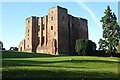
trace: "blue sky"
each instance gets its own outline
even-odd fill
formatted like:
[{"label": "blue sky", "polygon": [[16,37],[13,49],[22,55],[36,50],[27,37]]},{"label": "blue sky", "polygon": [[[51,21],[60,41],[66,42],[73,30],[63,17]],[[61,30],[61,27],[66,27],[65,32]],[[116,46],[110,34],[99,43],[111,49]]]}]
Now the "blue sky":
[{"label": "blue sky", "polygon": [[[50,8],[58,5],[60,6],[68,9],[68,13],[74,16],[81,17],[88,19],[89,38],[91,40],[97,44],[98,44],[99,39],[102,37],[102,27],[100,21],[101,17],[105,16],[104,15],[104,12],[107,7],[108,4],[112,10],[117,16],[118,18],[118,3],[116,2],[86,2],[82,3],[78,2],[3,2],[1,7],[0,7],[2,11],[2,21],[1,20],[0,22],[2,22],[2,25],[0,32],[2,35],[0,36],[0,40],[4,43],[4,47],[7,49],[9,49],[12,45],[14,48],[14,46],[18,47],[19,43],[23,38],[24,40],[25,34],[25,19],[30,16],[42,16],[47,15],[48,11]],[[1,3],[0,5],[1,6]]]}]

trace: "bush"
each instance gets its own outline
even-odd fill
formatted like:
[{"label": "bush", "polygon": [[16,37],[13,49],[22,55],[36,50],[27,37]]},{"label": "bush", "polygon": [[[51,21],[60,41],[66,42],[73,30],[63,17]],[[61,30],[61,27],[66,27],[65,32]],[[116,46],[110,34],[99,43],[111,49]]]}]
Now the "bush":
[{"label": "bush", "polygon": [[115,57],[120,57],[120,53],[112,53],[112,56]]},{"label": "bush", "polygon": [[94,56],[98,56],[105,57],[111,57],[111,54],[107,53],[106,54],[104,50],[96,50],[94,54]]},{"label": "bush", "polygon": [[89,56],[94,54],[94,53],[96,50],[96,44],[90,40],[79,39],[77,40],[76,41],[75,49],[78,54],[79,55],[83,55],[81,56],[85,55],[89,55]]},{"label": "bush", "polygon": [[120,53],[114,53],[116,52],[110,53],[106,53],[105,51],[101,50],[96,50],[93,55],[93,56],[97,56],[106,57],[120,57]]}]

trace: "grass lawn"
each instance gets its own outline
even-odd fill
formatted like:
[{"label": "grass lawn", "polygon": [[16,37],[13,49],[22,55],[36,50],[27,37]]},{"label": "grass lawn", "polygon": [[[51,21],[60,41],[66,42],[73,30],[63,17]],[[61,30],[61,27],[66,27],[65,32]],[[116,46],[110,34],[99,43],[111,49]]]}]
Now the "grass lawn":
[{"label": "grass lawn", "polygon": [[116,78],[116,80],[118,79],[119,70],[118,69],[119,65],[118,64],[120,63],[119,58],[109,57],[100,57],[82,56],[59,56],[43,54],[33,53],[25,53],[15,52],[3,51],[2,54],[2,77],[5,78],[40,78],[103,78],[102,80],[105,78]]}]

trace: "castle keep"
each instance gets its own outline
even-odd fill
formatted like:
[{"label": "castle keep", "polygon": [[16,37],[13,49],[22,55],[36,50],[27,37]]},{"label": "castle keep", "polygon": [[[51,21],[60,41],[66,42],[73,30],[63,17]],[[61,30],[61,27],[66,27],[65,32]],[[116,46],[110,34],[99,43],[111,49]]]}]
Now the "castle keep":
[{"label": "castle keep", "polygon": [[57,7],[53,7],[48,11],[48,15],[42,16],[44,17],[40,17],[32,16],[27,18],[26,21],[26,25],[25,38],[20,42],[19,47],[19,51],[28,52],[44,53],[51,54],[73,54],[75,51],[75,44],[77,39],[88,39],[88,24],[87,20],[79,17],[75,17],[69,14],[68,13],[67,9],[65,8],[59,7],[61,6],[55,6]]}]

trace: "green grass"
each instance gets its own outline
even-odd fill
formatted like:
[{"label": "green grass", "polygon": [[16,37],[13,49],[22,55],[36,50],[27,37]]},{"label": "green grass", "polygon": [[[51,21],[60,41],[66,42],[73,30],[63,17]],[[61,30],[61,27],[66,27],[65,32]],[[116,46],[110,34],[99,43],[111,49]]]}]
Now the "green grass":
[{"label": "green grass", "polygon": [[118,64],[120,63],[119,58],[109,57],[100,57],[82,56],[59,56],[43,54],[33,53],[25,53],[15,52],[3,51],[2,54],[2,72],[3,78],[118,78],[119,71],[118,70],[119,65]]}]

